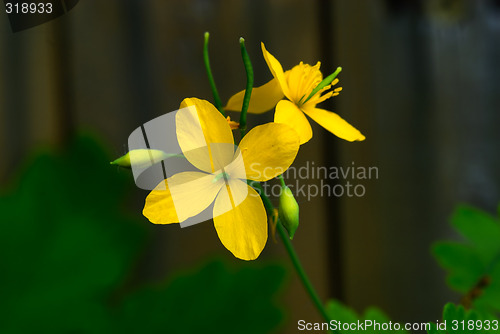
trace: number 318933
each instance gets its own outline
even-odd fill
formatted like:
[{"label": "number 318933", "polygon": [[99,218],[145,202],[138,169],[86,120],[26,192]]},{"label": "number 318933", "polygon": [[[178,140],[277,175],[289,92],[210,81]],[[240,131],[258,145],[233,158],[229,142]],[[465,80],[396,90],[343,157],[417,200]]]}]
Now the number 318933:
[{"label": "number 318933", "polygon": [[43,14],[48,14],[52,13],[53,9],[52,7],[52,3],[41,3],[43,2],[37,3],[34,2],[30,3],[6,3],[6,13],[9,14],[13,13],[18,14],[22,13],[23,14],[31,13],[32,14],[36,13]]}]

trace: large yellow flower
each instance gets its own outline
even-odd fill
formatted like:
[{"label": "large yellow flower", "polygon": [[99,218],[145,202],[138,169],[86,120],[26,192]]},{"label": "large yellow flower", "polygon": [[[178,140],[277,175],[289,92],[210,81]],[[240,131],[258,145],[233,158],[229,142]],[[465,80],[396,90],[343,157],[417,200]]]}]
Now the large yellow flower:
[{"label": "large yellow flower", "polygon": [[[323,127],[337,136],[348,141],[361,141],[366,138],[356,129],[335,113],[315,107],[317,104],[333,96],[338,95],[341,89],[340,87],[321,95],[338,82],[336,78],[330,85],[325,87],[304,103],[312,91],[322,80],[323,76],[319,69],[320,61],[314,66],[302,63],[285,72],[277,59],[267,51],[263,43],[261,43],[263,55],[274,78],[263,86],[253,89],[249,106],[248,112],[258,114],[270,110],[276,106],[274,122],[288,124],[296,130],[300,138],[300,145],[312,139],[312,129],[304,113]],[[230,98],[225,109],[240,112],[245,91],[241,91]],[[286,96],[289,100],[281,100]]]},{"label": "large yellow flower", "polygon": [[211,103],[194,98],[188,98],[183,101],[176,115],[176,134],[179,145],[186,159],[200,171],[181,172],[161,182],[147,197],[143,213],[154,224],[166,224],[183,222],[191,217],[195,217],[213,204],[212,215],[215,227],[222,244],[238,258],[246,260],[252,260],[258,257],[267,242],[267,216],[261,198],[253,188],[247,185],[246,180],[266,181],[284,172],[294,160],[300,146],[297,134],[288,126],[282,124],[270,123],[253,128],[241,141],[236,151],[232,132],[227,121]]}]

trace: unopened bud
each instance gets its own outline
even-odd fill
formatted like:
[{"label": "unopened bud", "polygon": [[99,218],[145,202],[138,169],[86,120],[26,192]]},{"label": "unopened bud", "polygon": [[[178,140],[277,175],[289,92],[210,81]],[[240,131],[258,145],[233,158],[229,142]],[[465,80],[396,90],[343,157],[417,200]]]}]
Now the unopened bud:
[{"label": "unopened bud", "polygon": [[132,167],[137,168],[145,168],[157,163],[172,155],[170,155],[160,150],[152,149],[135,149],[137,150],[132,150],[123,156],[111,162],[112,165],[117,165],[121,167],[130,168]]},{"label": "unopened bud", "polygon": [[281,222],[288,232],[290,239],[292,239],[299,224],[299,206],[292,193],[289,187],[283,185],[282,190],[280,197],[279,208],[279,217]]}]

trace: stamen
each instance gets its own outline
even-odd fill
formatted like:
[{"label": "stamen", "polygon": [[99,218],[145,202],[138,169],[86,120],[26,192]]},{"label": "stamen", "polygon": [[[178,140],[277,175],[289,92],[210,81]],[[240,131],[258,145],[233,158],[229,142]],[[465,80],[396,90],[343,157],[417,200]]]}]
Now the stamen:
[{"label": "stamen", "polygon": [[334,93],[335,92],[331,91],[327,93],[322,96],[321,96],[317,98],[319,99],[315,100],[315,104],[318,104],[326,100],[334,95]]}]

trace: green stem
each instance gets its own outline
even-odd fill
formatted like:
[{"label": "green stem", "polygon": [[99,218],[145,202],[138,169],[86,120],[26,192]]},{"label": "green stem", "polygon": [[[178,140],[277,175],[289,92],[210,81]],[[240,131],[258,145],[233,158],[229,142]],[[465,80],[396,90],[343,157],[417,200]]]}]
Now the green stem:
[{"label": "green stem", "polygon": [[246,126],[247,112],[249,106],[253,85],[254,80],[253,69],[249,56],[244,43],[245,42],[244,38],[240,38],[239,42],[240,44],[241,53],[243,61],[245,68],[247,79],[246,88],[241,111],[240,118],[239,127],[241,134],[241,138],[243,138],[245,134],[246,130]]},{"label": "green stem", "polygon": [[204,42],[203,55],[205,67],[206,69],[209,82],[213,95],[215,107],[219,110],[221,114],[225,117],[225,112],[223,108],[221,100],[218,93],[214,79],[212,73],[210,65],[208,48],[209,36],[209,32],[205,32],[204,37]]},{"label": "green stem", "polygon": [[[276,228],[282,240],[286,250],[299,277],[306,291],[317,309],[325,321],[329,324],[332,319],[327,313],[319,297],[307,275],[297,255],[285,229],[279,220],[278,220]],[[274,214],[274,207],[268,196],[264,192],[262,185],[258,182],[253,181],[249,181],[250,185],[258,189],[264,205],[270,215]],[[339,333],[335,331],[329,331],[329,333]],[[279,179],[283,180],[282,175]]]},{"label": "green stem", "polygon": [[248,184],[253,187],[257,189],[260,196],[263,201],[264,206],[269,215],[275,214],[274,213],[274,207],[271,201],[268,196],[264,193],[264,190],[260,182],[249,180],[248,179]]},{"label": "green stem", "polygon": [[282,188],[286,187],[286,185],[282,174],[281,173],[278,177],[279,181],[280,179],[280,183],[282,187]]},{"label": "green stem", "polygon": [[307,275],[297,255],[290,240],[289,239],[288,234],[282,224],[278,220],[277,226],[277,230],[284,244],[286,250],[303,285],[317,309],[325,321],[329,323],[332,320],[326,311],[320,298],[319,297]]}]

